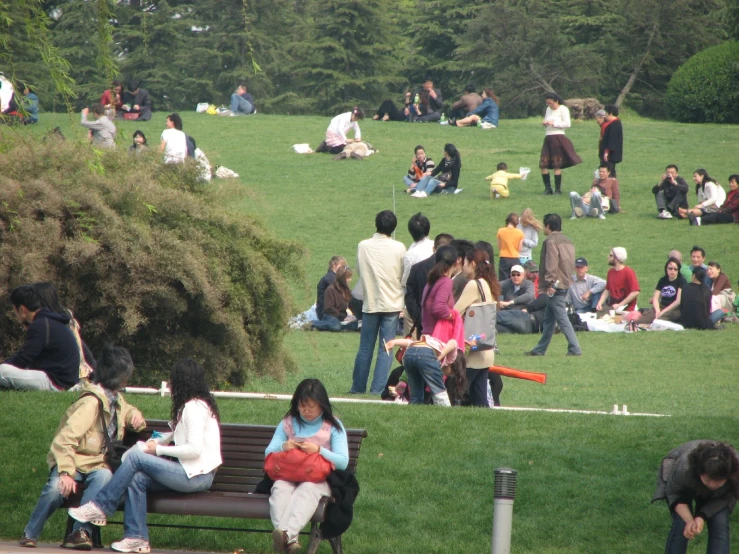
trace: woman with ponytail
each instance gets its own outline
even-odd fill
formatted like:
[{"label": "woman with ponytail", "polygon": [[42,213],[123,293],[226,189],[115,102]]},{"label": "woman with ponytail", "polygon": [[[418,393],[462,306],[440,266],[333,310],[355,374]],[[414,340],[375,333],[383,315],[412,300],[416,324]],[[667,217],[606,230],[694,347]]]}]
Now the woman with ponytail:
[{"label": "woman with ponytail", "polygon": [[[469,280],[454,308],[459,314],[464,314],[470,305],[482,302],[496,302],[500,295],[500,286],[488,253],[483,248],[475,247],[472,251],[468,252],[464,260],[463,273]],[[483,350],[471,351],[465,355],[467,368],[466,372],[469,385],[469,405],[479,407],[488,407],[487,390],[488,368],[494,365],[495,350]],[[495,405],[500,405],[499,395],[503,387],[502,379],[499,374],[491,373],[490,378]]]},{"label": "woman with ponytail", "polygon": [[365,117],[362,110],[356,106],[349,112],[343,113],[334,117],[331,121],[326,131],[325,140],[317,147],[316,152],[321,152],[335,154],[342,152],[344,148],[350,141],[347,137],[347,133],[352,129],[354,137],[354,142],[361,142],[361,132],[357,122]]}]

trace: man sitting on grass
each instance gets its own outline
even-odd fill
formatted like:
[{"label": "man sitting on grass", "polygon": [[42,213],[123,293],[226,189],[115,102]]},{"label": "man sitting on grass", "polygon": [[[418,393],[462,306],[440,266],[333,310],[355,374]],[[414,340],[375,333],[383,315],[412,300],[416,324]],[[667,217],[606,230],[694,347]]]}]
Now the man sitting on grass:
[{"label": "man sitting on grass", "polygon": [[687,210],[689,208],[687,197],[689,189],[688,185],[684,179],[678,175],[678,166],[671,164],[666,167],[665,173],[663,174],[659,183],[653,187],[652,192],[655,196],[658,212],[659,219],[670,219],[674,216],[680,217],[678,208],[683,208]]},{"label": "man sitting on grass", "polygon": [[636,310],[636,300],[640,291],[638,280],[633,269],[625,265],[627,257],[626,249],[622,247],[613,247],[610,252],[608,258],[608,265],[612,267],[608,270],[605,289],[596,307],[596,312],[602,312],[603,310],[632,311]]},{"label": "man sitting on grass", "polygon": [[571,219],[575,219],[583,216],[596,217],[600,219],[605,219],[605,211],[612,213],[618,213],[620,204],[620,194],[619,185],[617,179],[611,177],[607,164],[604,163],[599,166],[599,178],[594,180],[589,191],[582,196],[575,192],[570,192],[571,212]]},{"label": "man sitting on grass", "polygon": [[583,257],[579,257],[575,261],[576,274],[574,275],[568,291],[566,300],[568,304],[571,304],[576,314],[584,313],[596,311],[596,307],[606,286],[606,280],[588,273],[589,268],[587,260]]},{"label": "man sitting on grass", "polygon": [[0,364],[0,389],[62,391],[69,389],[79,382],[80,351],[73,332],[69,327],[70,317],[64,314],[59,314],[42,307],[42,301],[32,285],[22,285],[12,290],[10,298],[15,314],[19,321],[26,329],[25,340],[21,350]]}]

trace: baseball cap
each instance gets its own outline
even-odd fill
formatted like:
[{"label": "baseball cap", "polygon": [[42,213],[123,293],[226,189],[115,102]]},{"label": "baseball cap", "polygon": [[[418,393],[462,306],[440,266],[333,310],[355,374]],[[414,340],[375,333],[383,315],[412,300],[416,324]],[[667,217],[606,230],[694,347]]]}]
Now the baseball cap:
[{"label": "baseball cap", "polygon": [[510,273],[518,272],[516,273],[523,274],[524,272],[524,270],[522,266],[520,265],[515,265],[511,268]]},{"label": "baseball cap", "polygon": [[587,266],[589,265],[587,261],[584,257],[580,257],[575,260],[575,266],[578,267],[582,267]]}]

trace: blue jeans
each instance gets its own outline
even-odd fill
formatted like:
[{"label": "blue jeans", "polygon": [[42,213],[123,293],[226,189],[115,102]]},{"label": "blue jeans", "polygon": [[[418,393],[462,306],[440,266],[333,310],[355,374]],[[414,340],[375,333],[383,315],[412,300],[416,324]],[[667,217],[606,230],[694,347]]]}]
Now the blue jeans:
[{"label": "blue jeans", "polygon": [[373,352],[379,334],[381,340],[377,349],[377,357],[374,374],[370,388],[370,394],[381,394],[385,388],[392,360],[392,355],[386,351],[382,339],[386,342],[396,337],[399,312],[390,312],[380,313],[363,313],[362,328],[360,334],[360,344],[355,360],[353,372],[353,381],[351,389],[351,393],[366,393]]},{"label": "blue jeans", "polygon": [[424,386],[428,385],[433,396],[446,391],[443,378],[441,367],[435,353],[431,348],[416,346],[411,346],[406,351],[403,361],[403,365],[407,378],[410,389],[410,404],[423,404],[424,400]]},{"label": "blue jeans", "polygon": [[235,93],[231,97],[230,109],[233,113],[247,115],[252,113],[253,107],[251,103],[241,96]]},{"label": "blue jeans", "polygon": [[557,290],[553,296],[547,298],[547,304],[545,310],[542,328],[542,336],[538,344],[534,347],[532,351],[537,353],[544,354],[548,347],[554,332],[555,322],[559,324],[560,329],[563,335],[567,338],[568,344],[568,353],[575,354],[581,354],[581,349],[567,314],[565,302],[566,290]]},{"label": "blue jeans", "polygon": [[409,188],[414,188],[416,187],[416,183],[409,175],[405,175],[403,179],[405,185]]},{"label": "blue jeans", "polygon": [[[584,203],[582,198],[578,193],[574,192],[570,192],[571,214],[572,218],[576,216],[575,212],[575,208],[578,207],[582,210],[585,217],[598,217],[601,215],[605,215],[602,206],[602,195],[598,192],[593,192],[589,204]],[[591,211],[594,207],[597,211],[595,216],[591,216]]]},{"label": "blue jeans", "polygon": [[727,313],[720,309],[714,311],[710,313],[709,317],[712,324],[712,325],[716,325],[726,314]]},{"label": "blue jeans", "polygon": [[[730,511],[728,507],[717,513],[706,521],[708,529],[708,542],[706,550],[706,554],[730,554],[730,534],[729,527]],[[672,524],[665,547],[665,554],[686,554],[689,541],[683,535],[685,524],[683,520],[675,511],[671,510]]]},{"label": "blue jeans", "polygon": [[439,185],[443,182],[430,176],[426,176],[421,179],[416,186],[416,192],[424,192],[429,196],[435,192],[440,191]]},{"label": "blue jeans", "polygon": [[[62,505],[65,499],[59,491],[59,482],[58,467],[54,466],[50,472],[48,480],[42,490],[40,497],[27,525],[24,530],[25,536],[31,539],[38,540],[46,520]],[[80,502],[83,504],[93,499],[112,477],[112,473],[107,469],[100,469],[85,473],[76,472],[72,477],[79,486],[84,484],[85,488]],[[83,529],[89,533],[93,531],[93,525],[89,523],[74,522],[73,531]]]},{"label": "blue jeans", "polygon": [[592,312],[596,312],[597,305],[603,293],[603,291],[593,294],[592,294],[588,305],[584,307],[575,309],[575,313],[582,314]]},{"label": "blue jeans", "polygon": [[109,483],[94,497],[93,502],[110,517],[115,513],[121,499],[125,494],[124,531],[124,538],[132,538],[148,540],[148,529],[146,524],[147,492],[173,491],[183,493],[192,493],[204,491],[210,488],[216,471],[189,478],[179,461],[173,461],[132,449]]},{"label": "blue jeans", "polygon": [[358,326],[356,321],[353,321],[344,325],[335,317],[330,315],[324,314],[321,320],[313,320],[312,323],[313,327],[319,331],[341,332],[342,331],[356,331]]}]

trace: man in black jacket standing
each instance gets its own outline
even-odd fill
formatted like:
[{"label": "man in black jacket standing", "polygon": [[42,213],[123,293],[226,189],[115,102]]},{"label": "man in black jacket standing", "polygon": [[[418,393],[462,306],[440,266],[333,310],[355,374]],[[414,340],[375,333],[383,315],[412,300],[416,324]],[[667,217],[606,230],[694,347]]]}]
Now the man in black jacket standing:
[{"label": "man in black jacket standing", "polygon": [[17,318],[26,329],[25,341],[21,350],[0,364],[0,389],[61,391],[69,389],[79,382],[80,351],[74,335],[68,325],[70,321],[69,316],[56,313],[42,306],[41,299],[31,285],[22,285],[12,290],[10,297]]},{"label": "man in black jacket standing", "polygon": [[[616,164],[622,162],[623,148],[623,130],[621,121],[618,117],[619,111],[618,107],[614,105],[606,105],[603,114],[603,121],[601,124],[601,135],[599,145],[599,159],[601,163],[607,164],[609,171],[611,177],[616,178]],[[598,119],[598,112],[595,117]]]}]

